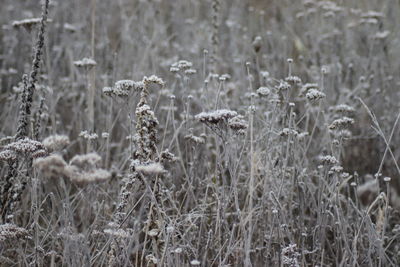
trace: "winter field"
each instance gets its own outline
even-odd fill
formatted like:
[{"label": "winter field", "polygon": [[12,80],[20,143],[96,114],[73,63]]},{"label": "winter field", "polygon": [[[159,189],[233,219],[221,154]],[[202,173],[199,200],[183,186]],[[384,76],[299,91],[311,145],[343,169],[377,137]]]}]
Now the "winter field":
[{"label": "winter field", "polygon": [[329,1],[307,0],[37,0],[1,0],[0,23],[0,266],[173,266],[317,267],[330,266],[373,267],[400,266],[400,2],[393,0],[345,0]]}]

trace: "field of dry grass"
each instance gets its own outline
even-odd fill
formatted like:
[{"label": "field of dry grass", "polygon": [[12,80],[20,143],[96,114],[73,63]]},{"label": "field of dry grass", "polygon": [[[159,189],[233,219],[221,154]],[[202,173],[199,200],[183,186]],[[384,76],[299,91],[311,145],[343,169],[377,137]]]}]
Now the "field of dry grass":
[{"label": "field of dry grass", "polygon": [[112,1],[90,0],[40,1],[2,0],[0,17],[0,266],[275,266],[279,267],[318,266],[400,266],[400,77],[400,3],[394,0],[341,0],[335,1],[293,0],[124,0]]}]

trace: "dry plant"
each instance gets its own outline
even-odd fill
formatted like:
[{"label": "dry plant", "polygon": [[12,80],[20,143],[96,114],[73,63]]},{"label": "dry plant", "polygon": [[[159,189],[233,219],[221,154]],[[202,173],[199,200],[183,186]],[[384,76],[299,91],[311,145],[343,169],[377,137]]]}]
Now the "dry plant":
[{"label": "dry plant", "polygon": [[118,1],[37,1],[3,0],[0,16],[0,191],[0,266],[170,266],[400,266],[400,174],[399,79],[400,56],[398,43],[400,6],[392,0],[338,1],[245,0],[167,1],[122,0]]}]

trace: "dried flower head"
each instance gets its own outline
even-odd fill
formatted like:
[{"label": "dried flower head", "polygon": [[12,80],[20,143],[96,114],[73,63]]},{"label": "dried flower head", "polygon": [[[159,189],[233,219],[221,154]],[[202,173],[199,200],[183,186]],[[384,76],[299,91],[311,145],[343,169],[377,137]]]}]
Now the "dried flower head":
[{"label": "dried flower head", "polygon": [[334,120],[329,126],[328,128],[331,130],[341,130],[347,128],[353,124],[354,123],[354,119],[347,117],[342,117],[342,118]]},{"label": "dried flower head", "polygon": [[229,128],[235,131],[235,132],[243,134],[248,127],[248,125],[243,116],[242,115],[238,115],[234,117],[229,119],[228,120],[228,124]]},{"label": "dried flower head", "polygon": [[96,140],[98,137],[99,136],[95,133],[89,133],[89,132],[85,130],[85,131],[80,132],[79,136],[85,138],[83,139],[92,140]]},{"label": "dried flower head", "polygon": [[271,92],[271,90],[267,87],[261,87],[255,92],[257,92],[259,96],[268,96]]},{"label": "dried flower head", "polygon": [[192,134],[190,134],[185,136],[184,135],[184,139],[192,142],[196,144],[203,144],[205,143],[205,139],[201,137],[196,136]]},{"label": "dried flower head", "polygon": [[275,86],[275,88],[278,92],[281,91],[285,91],[290,89],[291,87],[289,83],[285,81],[281,80],[277,86]]},{"label": "dried flower head", "polygon": [[17,241],[22,240],[27,240],[31,239],[31,237],[26,229],[15,225],[13,224],[7,223],[5,224],[1,224],[0,227],[0,244],[7,242]]},{"label": "dried flower head", "polygon": [[203,112],[199,114],[198,114],[194,117],[201,122],[205,123],[216,124],[222,121],[226,122],[230,119],[238,115],[237,112],[225,109],[220,109],[222,110],[217,110],[209,112]]},{"label": "dried flower head", "polygon": [[146,77],[146,75],[143,79],[143,82],[145,86],[151,85],[152,84],[156,84],[162,86],[164,86],[165,82],[160,78],[154,75],[149,76],[151,77]]},{"label": "dried flower head", "polygon": [[83,58],[83,59],[75,61],[73,63],[75,66],[84,68],[89,69],[97,65],[96,61],[90,58]]},{"label": "dried flower head", "polygon": [[319,160],[320,160],[321,163],[328,165],[335,165],[339,163],[337,159],[333,156],[329,155],[324,155],[326,156],[320,156]]},{"label": "dried flower head", "polygon": [[41,170],[44,175],[50,177],[54,177],[54,178],[62,176],[68,178],[72,182],[76,183],[80,185],[85,185],[91,183],[102,182],[107,180],[111,178],[111,173],[103,169],[98,169],[96,165],[101,159],[98,155],[94,153],[83,155],[77,155],[72,159],[70,164],[67,164],[61,156],[57,154],[54,154],[44,158],[38,159],[34,161],[33,165]]},{"label": "dried flower head", "polygon": [[117,81],[113,87],[107,87],[103,88],[103,93],[107,95],[112,96],[124,97],[128,96],[132,93],[141,91],[143,89],[144,85],[143,81],[123,80],[119,80],[121,81]]},{"label": "dried flower head", "polygon": [[89,154],[80,155],[76,155],[71,159],[70,164],[78,167],[82,169],[91,169],[96,168],[97,164],[101,162],[101,157],[96,153],[87,153]]},{"label": "dried flower head", "polygon": [[193,66],[192,62],[190,62],[186,60],[181,60],[177,62],[176,65],[180,70],[183,70],[191,68]]},{"label": "dried flower head", "polygon": [[48,137],[43,140],[43,144],[45,147],[47,149],[51,151],[59,151],[63,149],[67,146],[69,145],[70,141],[68,137],[69,136],[61,135],[53,135]]},{"label": "dried flower head", "polygon": [[7,149],[0,152],[0,161],[2,161],[13,162],[17,160],[17,154],[16,152],[12,150]]},{"label": "dried flower head", "polygon": [[301,80],[298,76],[292,76],[294,75],[287,77],[285,79],[286,82],[289,82],[293,84],[301,84],[302,81]]},{"label": "dried flower head", "polygon": [[315,101],[319,100],[323,98],[325,98],[326,95],[322,92],[319,91],[319,90],[312,88],[311,90],[310,88],[306,94],[306,98],[310,101]]},{"label": "dried flower head", "polygon": [[65,167],[66,173],[68,174],[68,178],[73,182],[80,185],[87,185],[87,184],[103,182],[108,180],[111,178],[111,174],[109,171],[102,169],[83,170],[75,166],[74,166],[69,165]]},{"label": "dried flower head", "polygon": [[31,155],[35,152],[41,150],[45,150],[45,149],[44,145],[40,142],[28,138],[24,138],[9,144],[4,147],[4,150],[11,150],[16,152],[19,154],[27,155]]},{"label": "dried flower head", "polygon": [[161,164],[157,162],[153,162],[148,164],[136,164],[135,160],[134,163],[133,161],[135,171],[140,172],[146,174],[152,175],[161,174],[165,172],[165,170]]},{"label": "dried flower head", "polygon": [[320,90],[317,88],[319,88],[318,84],[314,83],[307,83],[303,85],[300,90],[300,96],[306,96],[307,92],[311,89]]},{"label": "dried flower head", "polygon": [[332,111],[339,114],[348,115],[352,115],[355,111],[354,107],[350,106],[346,104],[340,104],[336,106],[330,108],[330,111]]},{"label": "dried flower head", "polygon": [[59,155],[58,154],[54,154],[47,157],[41,158],[34,160],[33,165],[33,166],[38,168],[45,176],[53,178],[56,178],[60,176],[66,176],[67,172],[66,174],[65,168],[67,164],[63,158]]},{"label": "dried flower head", "polygon": [[161,152],[159,157],[159,161],[163,162],[167,161],[171,162],[175,162],[178,158],[172,153],[167,149]]}]

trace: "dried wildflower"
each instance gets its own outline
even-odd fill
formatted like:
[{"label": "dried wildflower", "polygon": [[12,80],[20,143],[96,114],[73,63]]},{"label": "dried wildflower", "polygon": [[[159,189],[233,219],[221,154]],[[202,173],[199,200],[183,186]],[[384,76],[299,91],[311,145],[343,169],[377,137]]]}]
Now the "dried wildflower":
[{"label": "dried wildflower", "polygon": [[88,131],[84,130],[86,131],[82,131],[79,135],[79,136],[85,138],[83,139],[92,140],[96,140],[98,137],[99,136],[95,133],[91,133],[91,135]]},{"label": "dried wildflower", "polygon": [[23,79],[24,86],[23,95],[19,111],[19,116],[16,137],[17,140],[26,137],[28,134],[29,125],[29,121],[31,114],[31,109],[33,101],[33,97],[40,67],[41,58],[42,58],[47,20],[49,9],[49,4],[50,0],[45,0],[42,6],[42,12],[40,21],[40,25],[35,46],[32,64],[31,70],[29,76],[24,74]]},{"label": "dried wildflower", "polygon": [[282,81],[282,79],[279,83],[279,85],[275,86],[276,90],[279,91],[285,91],[290,89],[291,88],[290,84],[285,81]]},{"label": "dried wildflower", "polygon": [[73,182],[81,185],[85,185],[87,184],[103,182],[108,180],[111,178],[111,174],[109,171],[102,169],[95,169],[87,171],[83,171],[78,168],[74,166],[66,166],[65,169],[69,179]]},{"label": "dried wildflower", "polygon": [[103,93],[108,96],[112,96],[114,93],[114,91],[112,87],[104,87],[102,90]]},{"label": "dried wildflower", "polygon": [[290,77],[286,77],[285,80],[287,82],[289,82],[293,84],[301,84],[302,81],[301,80],[298,76],[288,76]]},{"label": "dried wildflower", "polygon": [[191,134],[184,136],[184,140],[185,139],[192,142],[196,144],[203,144],[205,143],[205,139],[201,137],[195,136]]},{"label": "dried wildflower", "polygon": [[39,149],[41,150],[38,150],[32,153],[31,155],[33,159],[35,159],[45,157],[48,155],[48,151],[44,149]]},{"label": "dried wildflower", "polygon": [[179,72],[180,69],[177,67],[175,67],[171,66],[170,68],[170,72],[175,73]]},{"label": "dried wildflower", "polygon": [[0,154],[0,161],[2,161],[13,162],[17,160],[17,153],[15,151],[6,149],[6,150],[1,151]]},{"label": "dried wildflower", "polygon": [[14,136],[6,136],[0,139],[0,145],[4,145],[5,144],[10,143],[14,140]]},{"label": "dried wildflower", "polygon": [[300,96],[305,96],[310,89],[314,89],[318,90],[318,84],[314,83],[308,83],[304,84],[301,88],[300,92]]},{"label": "dried wildflower", "polygon": [[314,89],[309,89],[307,93],[306,94],[307,99],[310,101],[315,101],[319,100],[323,98],[325,98],[326,95],[318,90]]},{"label": "dried wildflower", "polygon": [[352,114],[356,111],[355,110],[353,107],[346,104],[340,104],[338,105],[330,108],[330,111],[332,111],[336,113],[343,114],[351,115]]},{"label": "dried wildflower", "polygon": [[217,110],[209,112],[203,112],[199,114],[198,114],[194,117],[201,122],[205,123],[216,124],[222,121],[226,121],[238,115],[237,112],[229,110],[223,109],[219,110]]},{"label": "dried wildflower", "polygon": [[40,142],[27,138],[25,138],[9,144],[4,147],[5,150],[11,150],[17,152],[17,153],[26,155],[27,154],[31,154],[39,150],[43,150],[45,149],[44,145]]},{"label": "dried wildflower", "polygon": [[318,159],[322,162],[320,163],[327,164],[334,165],[339,163],[337,159],[334,156],[328,155],[324,156],[322,156]]},{"label": "dried wildflower", "polygon": [[257,92],[259,96],[268,96],[271,92],[271,90],[267,87],[261,87],[255,92]]},{"label": "dried wildflower", "polygon": [[101,161],[101,157],[96,153],[88,153],[90,154],[79,155],[75,155],[72,159],[71,158],[70,165],[74,165],[80,168],[85,169],[90,169],[95,168],[97,164]]},{"label": "dried wildflower", "polygon": [[239,133],[244,133],[244,132],[248,127],[248,125],[246,121],[245,121],[243,116],[239,115],[236,116],[232,118],[228,119],[228,127],[235,131]]},{"label": "dried wildflower", "polygon": [[190,62],[185,60],[181,60],[177,62],[177,67],[181,70],[183,70],[191,68],[194,65]]},{"label": "dried wildflower", "polygon": [[97,65],[96,61],[90,58],[84,58],[80,60],[78,60],[73,62],[74,65],[78,67],[82,67],[88,69],[89,69]]},{"label": "dried wildflower", "polygon": [[165,170],[161,164],[157,162],[153,163],[145,164],[137,164],[136,165],[134,161],[134,167],[135,171],[144,173],[145,174],[152,174],[156,175],[157,174],[161,174],[165,172]]},{"label": "dried wildflower", "polygon": [[51,151],[59,151],[63,149],[67,146],[69,145],[70,141],[68,137],[69,136],[61,135],[53,135],[48,137],[43,140],[43,144],[45,147],[47,149]]},{"label": "dried wildflower", "polygon": [[343,167],[339,165],[334,165],[336,166],[331,167],[330,172],[335,173],[341,173],[343,171]]},{"label": "dried wildflower", "polygon": [[136,126],[139,136],[139,152],[147,160],[151,155],[155,154],[156,149],[155,145],[156,137],[156,132],[155,128],[158,124],[158,120],[151,109],[149,105],[145,104],[141,105],[138,105],[135,112],[138,119],[138,122]]},{"label": "dried wildflower", "polygon": [[31,239],[31,238],[28,231],[24,228],[19,227],[13,224],[7,223],[5,224],[1,224],[0,227],[0,243],[15,241],[22,240],[27,240]]},{"label": "dried wildflower", "polygon": [[347,117],[342,117],[344,118],[337,119],[332,122],[329,126],[328,128],[331,130],[339,130],[344,129],[348,127],[354,123],[354,119]]},{"label": "dried wildflower", "polygon": [[162,86],[166,85],[165,84],[165,82],[160,78],[154,75],[149,76],[151,77],[146,77],[146,75],[143,79],[143,82],[145,86],[148,86],[152,84],[156,84]]},{"label": "dried wildflower", "polygon": [[33,166],[38,168],[45,176],[49,177],[53,177],[55,178],[61,176],[65,176],[66,174],[65,168],[67,164],[63,158],[59,155],[58,154],[54,154],[47,157],[41,158],[34,160],[33,165]]},{"label": "dried wildflower", "polygon": [[[103,90],[104,93],[110,95],[114,95],[120,97],[122,97],[129,96],[131,92],[139,91],[143,89],[144,85],[143,81],[139,81],[125,80],[120,80],[115,83],[115,84],[110,91],[109,87],[104,88]],[[104,90],[105,88],[106,90],[105,92]]]},{"label": "dried wildflower", "polygon": [[163,151],[160,154],[159,160],[162,162],[165,161],[173,162],[177,160],[178,158],[167,149]]},{"label": "dried wildflower", "polygon": [[336,138],[344,139],[348,139],[352,137],[352,132],[346,129],[342,130],[336,131],[335,130],[334,135]]}]

